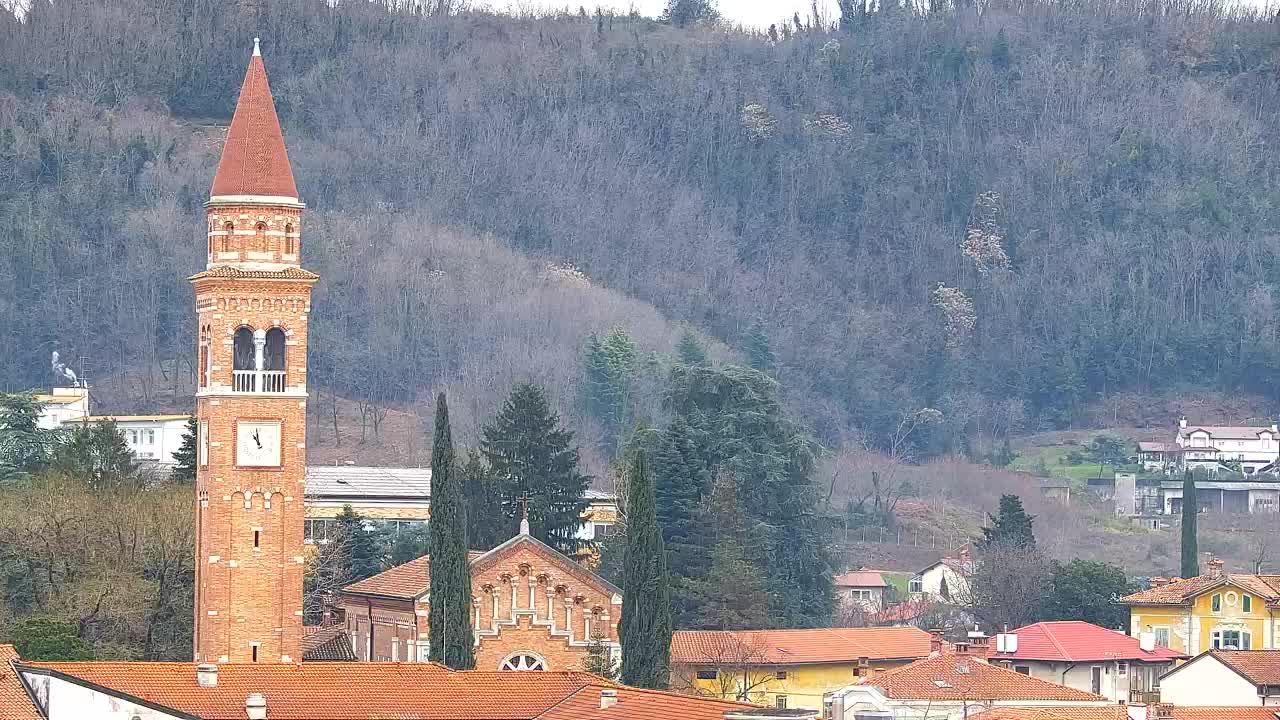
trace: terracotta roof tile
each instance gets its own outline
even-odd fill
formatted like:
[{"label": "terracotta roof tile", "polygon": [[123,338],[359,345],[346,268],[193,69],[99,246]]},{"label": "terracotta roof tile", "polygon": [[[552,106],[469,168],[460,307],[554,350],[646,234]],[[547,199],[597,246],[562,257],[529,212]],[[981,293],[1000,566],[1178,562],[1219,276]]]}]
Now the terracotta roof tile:
[{"label": "terracotta roof tile", "polygon": [[22,681],[14,670],[13,665],[19,658],[13,645],[0,645],[0,716],[6,720],[40,720],[41,716],[28,694]]},{"label": "terracotta roof tile", "polygon": [[529,673],[456,673],[438,665],[426,663],[369,663],[313,662],[298,664],[219,664],[216,689],[198,687],[194,663],[84,662],[76,663],[31,663],[21,666],[70,676],[139,699],[208,720],[243,720],[245,697],[251,692],[265,695],[271,720],[364,720],[412,717],[419,720],[523,720],[534,717],[596,679],[582,673],[551,672]]},{"label": "terracotta roof tile", "polygon": [[299,198],[262,59],[255,51],[248,67],[211,189],[211,196],[252,195]]},{"label": "terracotta roof tile", "polygon": [[1260,596],[1270,602],[1280,601],[1280,576],[1272,575],[1228,574],[1217,577],[1210,575],[1202,575],[1177,581],[1131,594],[1120,599],[1122,603],[1134,605],[1167,604],[1184,604],[1216,586],[1229,583]]},{"label": "terracotta roof tile", "polygon": [[[713,698],[699,697],[655,690],[646,690],[617,686],[589,685],[576,692],[566,700],[537,717],[537,720],[722,720],[724,713],[735,710],[754,709],[755,706]],[[617,703],[606,710],[600,707],[601,690],[612,689],[617,692]]]},{"label": "terracotta roof tile", "polygon": [[1168,662],[1188,656],[1160,647],[1150,652],[1141,650],[1138,640],[1123,633],[1081,621],[1051,621],[1032,624],[1012,631],[1017,636],[1018,650],[1013,653],[996,653],[991,660],[1040,660],[1064,662],[1078,662],[1102,660],[1120,660],[1154,662]]},{"label": "terracotta roof tile", "polygon": [[1100,707],[1031,707],[1009,706],[996,708],[971,716],[971,720],[1130,720],[1126,706],[1113,705]]},{"label": "terracotta roof tile", "polygon": [[964,700],[1019,701],[1045,700],[1064,701],[1103,701],[1103,697],[1038,679],[973,658],[946,653],[865,678],[858,683],[881,688],[888,698],[928,701],[960,701]]},{"label": "terracotta roof tile", "polygon": [[889,628],[829,628],[802,630],[716,631],[677,631],[672,635],[671,662],[691,665],[727,662],[773,665],[829,663],[855,661],[863,657],[873,660],[923,658],[930,653],[930,634],[912,626]]},{"label": "terracotta roof tile", "polygon": [[[424,555],[343,588],[343,592],[406,599],[415,599],[426,594],[430,588],[430,567],[429,556]],[[469,553],[469,559],[472,563],[484,553],[473,551]]]},{"label": "terracotta roof tile", "polygon": [[846,572],[836,576],[832,580],[834,586],[839,587],[886,587],[888,586],[880,572],[876,571],[860,570]]},{"label": "terracotta roof tile", "polygon": [[357,660],[352,646],[351,639],[343,625],[331,625],[327,626],[307,626],[303,628],[303,635],[301,643],[303,661],[353,661]]},{"label": "terracotta roof tile", "polygon": [[267,279],[290,280],[317,280],[319,276],[309,271],[296,267],[287,267],[280,270],[248,270],[225,265],[214,267],[191,276],[188,280],[196,280],[208,278],[237,279]]},{"label": "terracotta roof tile", "polygon": [[1280,650],[1211,650],[1207,653],[1235,670],[1256,685],[1280,685]]},{"label": "terracotta roof tile", "polygon": [[1250,707],[1234,706],[1206,707],[1196,707],[1174,706],[1172,710],[1172,720],[1280,720],[1280,708],[1255,706]]}]

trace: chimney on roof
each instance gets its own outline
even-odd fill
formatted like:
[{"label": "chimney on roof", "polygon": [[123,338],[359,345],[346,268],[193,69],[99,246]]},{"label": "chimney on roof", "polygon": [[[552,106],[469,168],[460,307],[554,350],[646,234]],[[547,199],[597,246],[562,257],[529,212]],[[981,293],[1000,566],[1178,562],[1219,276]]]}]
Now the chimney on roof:
[{"label": "chimney on roof", "polygon": [[1006,632],[997,634],[996,639],[997,644],[996,649],[998,653],[1007,653],[1011,654],[1017,652],[1018,644],[1018,637],[1016,633],[1010,633]]},{"label": "chimney on roof", "polygon": [[618,703],[617,693],[617,689],[602,689],[600,692],[600,709],[607,709],[612,707]]},{"label": "chimney on roof", "polygon": [[265,696],[260,693],[251,693],[246,697],[245,704],[245,710],[248,720],[267,720],[267,705]]},{"label": "chimney on roof", "polygon": [[1157,588],[1169,583],[1168,578],[1162,577],[1151,577],[1149,581],[1150,585],[1150,588]]},{"label": "chimney on roof", "polygon": [[934,628],[929,630],[930,636],[930,658],[941,654],[944,646],[943,633],[941,629]]},{"label": "chimney on roof", "polygon": [[196,666],[198,687],[207,688],[217,687],[218,673],[218,668],[216,664],[208,663],[203,663]]},{"label": "chimney on roof", "polygon": [[1215,558],[1206,562],[1207,571],[1206,572],[1209,577],[1215,578],[1221,578],[1224,564],[1224,561],[1218,558]]},{"label": "chimney on roof", "polygon": [[1156,644],[1154,632],[1148,631],[1140,632],[1139,637],[1139,647],[1142,652],[1154,652]]},{"label": "chimney on roof", "polygon": [[1188,426],[1188,422],[1186,416],[1181,416],[1179,419],[1179,429],[1186,429]]},{"label": "chimney on roof", "polygon": [[973,630],[967,632],[967,637],[970,653],[973,657],[984,660],[988,659],[989,653],[989,637],[975,625]]},{"label": "chimney on roof", "polygon": [[1170,720],[1173,716],[1173,704],[1169,703],[1158,703],[1152,706],[1152,710],[1148,720]]}]

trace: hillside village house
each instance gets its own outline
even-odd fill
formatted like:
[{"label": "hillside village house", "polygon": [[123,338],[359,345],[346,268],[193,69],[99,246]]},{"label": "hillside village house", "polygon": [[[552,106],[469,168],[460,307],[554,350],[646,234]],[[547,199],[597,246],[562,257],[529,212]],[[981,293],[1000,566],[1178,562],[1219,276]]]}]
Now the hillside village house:
[{"label": "hillside village house", "polygon": [[54,387],[49,394],[36,394],[35,399],[42,409],[38,422],[38,427],[47,430],[55,429],[68,422],[83,419],[89,416],[89,389],[83,385],[76,387]]},{"label": "hillside village house", "polygon": [[963,603],[969,596],[970,588],[968,578],[975,569],[970,545],[964,545],[957,549],[953,556],[946,556],[919,571],[910,581],[908,588],[909,594],[912,598],[951,603]]},{"label": "hillside village house", "polygon": [[[617,631],[623,597],[620,589],[530,535],[525,521],[518,535],[486,553],[473,553],[470,563],[473,588],[477,668],[492,670],[582,670],[592,651],[616,659],[620,652]],[[430,586],[429,559],[424,556],[343,588],[337,601],[345,617],[345,624],[356,658],[367,661],[425,661],[428,655]]]},{"label": "hillside village house", "polygon": [[1113,702],[1146,704],[1159,702],[1160,677],[1174,667],[1175,662],[1188,656],[1156,645],[1151,633],[1138,638],[1081,621],[1054,621],[1031,624],[997,636],[997,651],[990,656],[990,661],[1030,676],[1103,696]]},{"label": "hillside village house", "polygon": [[865,718],[892,718],[896,720],[964,720],[984,710],[1005,706],[1056,708],[1101,708],[1112,704],[1104,697],[1024,674],[986,662],[986,637],[971,637],[971,643],[956,643],[954,651],[942,651],[928,658],[866,678],[833,693],[828,697],[823,717],[829,720],[861,720]]},{"label": "hillside village house", "polygon": [[1131,617],[1130,633],[1135,636],[1148,632],[1152,633],[1156,644],[1187,655],[1194,655],[1209,649],[1272,649],[1277,647],[1277,626],[1280,619],[1280,575],[1224,574],[1221,559],[1207,562],[1207,573],[1194,578],[1169,580],[1153,577],[1151,588],[1121,598],[1120,602],[1130,607]]},{"label": "hillside village house", "polygon": [[671,646],[672,688],[702,695],[749,701],[776,708],[802,708],[822,710],[824,696],[861,677],[870,677],[927,656],[931,650],[931,635],[916,628],[833,628],[793,630],[715,631],[679,630],[674,633]]},{"label": "hillside village house", "polygon": [[1187,661],[1163,677],[1161,688],[1161,701],[1180,706],[1269,706],[1280,712],[1280,650],[1208,650]]},{"label": "hillside village house", "polygon": [[102,421],[113,422],[136,459],[145,462],[153,462],[170,466],[176,464],[174,454],[181,448],[190,416],[183,414],[170,414],[168,415],[135,415],[89,416],[83,418],[77,422],[92,423]]},{"label": "hillside village house", "polygon": [[1182,450],[1183,468],[1203,468],[1212,473],[1236,467],[1245,475],[1274,471],[1280,456],[1280,428],[1275,424],[1264,426],[1213,426],[1189,425],[1184,416],[1180,421],[1174,444]]},{"label": "hillside village house", "polygon": [[840,605],[844,609],[870,613],[878,612],[887,606],[886,595],[890,586],[879,571],[869,570],[859,570],[840,573],[832,578],[833,589]]}]

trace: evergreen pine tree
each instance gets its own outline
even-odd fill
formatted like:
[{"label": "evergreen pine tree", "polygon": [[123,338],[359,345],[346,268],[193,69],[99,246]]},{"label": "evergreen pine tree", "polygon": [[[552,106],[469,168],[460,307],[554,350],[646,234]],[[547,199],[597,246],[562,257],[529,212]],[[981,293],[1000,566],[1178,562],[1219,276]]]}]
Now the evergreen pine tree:
[{"label": "evergreen pine tree", "polygon": [[[689,627],[720,630],[765,628],[770,625],[769,610],[770,598],[765,578],[757,562],[753,562],[749,554],[763,552],[752,537],[737,496],[736,481],[730,473],[722,472],[716,478],[703,510],[705,525],[711,529],[713,543],[707,575],[699,585],[705,588],[701,601],[695,609]],[[732,587],[734,592],[722,592],[725,587]]]},{"label": "evergreen pine tree", "polygon": [[472,587],[468,556],[464,480],[455,460],[446,397],[443,392],[438,395],[432,454],[430,545],[430,576],[429,641],[430,659],[456,670],[474,669],[474,636],[471,624]]},{"label": "evergreen pine tree", "polygon": [[605,431],[604,448],[611,451],[616,450],[625,429],[630,424],[632,387],[637,366],[637,347],[628,334],[620,327],[614,327],[602,341],[593,335],[588,338],[584,360],[586,376],[585,395],[589,412],[600,421]]},{"label": "evergreen pine tree", "polygon": [[51,433],[38,427],[42,408],[31,393],[19,393],[15,394],[0,394],[0,481],[20,478],[43,469],[48,465]]},{"label": "evergreen pine tree", "polygon": [[699,366],[708,364],[707,354],[700,344],[695,334],[686,328],[676,346],[676,357],[679,362],[686,365]]},{"label": "evergreen pine tree", "polygon": [[746,350],[748,362],[751,367],[762,372],[770,373],[774,370],[776,363],[776,358],[762,320],[757,319],[751,327],[746,339]]},{"label": "evergreen pine tree", "polygon": [[798,443],[788,451],[785,471],[770,478],[772,500],[764,517],[770,542],[769,586],[772,590],[770,615],[773,622],[786,627],[826,627],[830,625],[835,608],[829,538],[831,534],[827,521],[817,511],[817,493],[812,481],[812,470],[816,449],[812,443]]},{"label": "evergreen pine tree", "polygon": [[197,444],[198,422],[193,416],[188,421],[182,437],[182,442],[179,448],[173,455],[175,465],[172,472],[175,480],[186,482],[192,482],[196,479],[197,467]]},{"label": "evergreen pine tree", "polygon": [[344,505],[342,512],[335,517],[336,528],[341,542],[345,544],[349,575],[343,585],[349,584],[375,575],[382,570],[382,556],[379,530],[369,525],[365,517],[353,511],[350,505]]},{"label": "evergreen pine tree", "polygon": [[1036,550],[1036,542],[1033,529],[1033,517],[1027,514],[1019,497],[1011,494],[1001,495],[998,513],[990,527],[983,528],[984,537],[979,543],[979,547],[984,548],[990,547],[1013,548],[1027,550]]},{"label": "evergreen pine tree", "polygon": [[551,408],[544,391],[535,385],[525,383],[516,386],[497,417],[483,429],[481,449],[498,486],[508,530],[505,537],[514,536],[519,520],[520,499],[527,493],[529,497],[528,511],[531,531],[534,536],[562,553],[572,557],[590,543],[577,537],[582,515],[590,505],[584,500],[589,478],[578,470],[579,452],[573,445],[573,433],[559,427],[559,416]]},{"label": "evergreen pine tree", "polygon": [[670,648],[672,636],[672,620],[669,581],[661,530],[657,523],[653,482],[648,470],[644,449],[634,452],[628,487],[628,527],[623,580],[624,599],[618,631],[622,647],[622,679],[626,685],[643,688],[666,688],[670,680]]},{"label": "evergreen pine tree", "polygon": [[114,422],[104,420],[92,423],[77,423],[55,448],[49,465],[56,471],[69,476],[83,479],[96,489],[117,488],[132,484],[138,480],[138,468],[131,450]]},{"label": "evergreen pine tree", "polygon": [[489,550],[511,537],[510,521],[503,513],[501,489],[478,451],[472,450],[468,455],[467,462],[462,468],[466,500],[467,539],[470,549]]},{"label": "evergreen pine tree", "polygon": [[1199,576],[1198,557],[1198,535],[1197,531],[1198,513],[1198,501],[1195,480],[1192,472],[1189,468],[1184,474],[1182,506],[1181,541],[1181,577],[1188,578]]},{"label": "evergreen pine tree", "polygon": [[689,426],[683,416],[677,416],[658,443],[655,456],[655,483],[656,513],[669,559],[673,613],[677,627],[689,626],[700,602],[700,589],[709,566],[711,541],[700,516],[700,506],[707,489],[706,471],[694,445]]}]

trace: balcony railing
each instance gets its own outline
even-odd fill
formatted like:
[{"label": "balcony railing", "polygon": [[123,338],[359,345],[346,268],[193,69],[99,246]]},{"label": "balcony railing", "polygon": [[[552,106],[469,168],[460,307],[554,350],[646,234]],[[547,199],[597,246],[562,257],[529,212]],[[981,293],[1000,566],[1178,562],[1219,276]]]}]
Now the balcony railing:
[{"label": "balcony railing", "polygon": [[1131,689],[1129,693],[1129,704],[1143,704],[1150,705],[1160,703],[1160,690],[1151,690]]},{"label": "balcony railing", "polygon": [[247,393],[280,393],[285,391],[285,371],[233,370],[233,391]]}]

